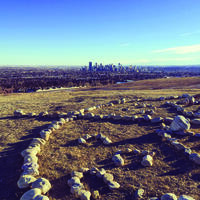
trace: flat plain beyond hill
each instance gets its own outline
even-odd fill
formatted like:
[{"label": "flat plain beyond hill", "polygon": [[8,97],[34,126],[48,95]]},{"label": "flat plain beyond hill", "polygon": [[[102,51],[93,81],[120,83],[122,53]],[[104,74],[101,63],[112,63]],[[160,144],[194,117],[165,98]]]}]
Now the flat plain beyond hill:
[{"label": "flat plain beyond hill", "polygon": [[[182,153],[178,152],[160,138],[154,131],[160,127],[159,123],[155,125],[148,123],[130,123],[121,121],[95,120],[78,119],[67,123],[57,130],[52,133],[49,140],[42,148],[38,155],[39,161],[39,177],[47,178],[52,184],[52,188],[47,194],[50,200],[73,200],[77,199],[71,193],[67,181],[70,177],[70,173],[74,170],[78,170],[83,167],[87,167],[91,169],[92,167],[103,168],[108,172],[113,174],[114,180],[118,182],[121,187],[113,191],[109,190],[107,185],[102,181],[90,175],[82,180],[85,188],[91,191],[98,189],[102,200],[127,199],[125,200],[134,199],[134,194],[137,189],[141,188],[145,190],[143,199],[147,200],[150,197],[160,197],[167,192],[174,193],[178,196],[184,194],[189,195],[197,200],[200,199],[200,167],[186,158]],[[13,112],[18,109],[22,110],[26,113],[34,112],[38,114],[43,111],[47,111],[51,114],[56,113],[64,113],[90,107],[96,105],[123,98],[127,100],[127,104],[118,104],[111,107],[104,107],[91,112],[95,114],[106,114],[115,113],[116,115],[129,116],[135,115],[142,116],[141,109],[135,105],[140,99],[139,103],[152,104],[152,106],[157,108],[151,117],[174,117],[178,114],[169,108],[162,105],[167,101],[144,101],[141,99],[150,97],[155,98],[181,95],[185,93],[192,95],[200,94],[198,87],[200,80],[198,77],[190,78],[147,80],[113,86],[105,88],[92,88],[84,90],[63,91],[32,93],[21,93],[5,95],[0,95],[0,124],[1,128],[0,139],[0,200],[18,200],[28,189],[17,189],[17,182],[22,171],[23,158],[20,154],[29,144],[32,138],[39,137],[40,131],[46,128],[53,120],[34,117],[14,117]],[[140,163],[142,157],[129,153],[123,153],[122,156],[125,161],[125,165],[121,167],[113,166],[112,157],[116,151],[121,150],[125,152],[127,148],[132,149],[155,151],[153,166],[149,167],[143,167]],[[86,145],[82,145],[78,144],[77,139],[87,134],[97,134],[102,133],[113,141],[111,145],[105,145],[96,140],[92,140]],[[195,152],[200,153],[200,140],[192,136],[178,137],[180,142],[189,147]],[[197,111],[200,105],[194,105],[184,108],[188,111]],[[192,126],[191,131],[195,133],[200,133],[200,126]],[[176,103],[177,99],[169,100]]]}]

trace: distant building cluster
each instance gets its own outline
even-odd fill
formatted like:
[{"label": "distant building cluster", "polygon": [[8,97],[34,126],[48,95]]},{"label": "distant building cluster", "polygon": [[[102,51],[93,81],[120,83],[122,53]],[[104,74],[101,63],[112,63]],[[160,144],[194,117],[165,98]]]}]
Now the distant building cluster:
[{"label": "distant building cluster", "polygon": [[81,68],[81,71],[92,72],[139,72],[148,70],[143,67],[133,66],[132,65],[128,66],[122,66],[119,62],[118,65],[111,64],[105,65],[104,66],[101,62],[100,64],[96,63],[93,65],[94,64],[90,61],[88,66],[85,66]]}]

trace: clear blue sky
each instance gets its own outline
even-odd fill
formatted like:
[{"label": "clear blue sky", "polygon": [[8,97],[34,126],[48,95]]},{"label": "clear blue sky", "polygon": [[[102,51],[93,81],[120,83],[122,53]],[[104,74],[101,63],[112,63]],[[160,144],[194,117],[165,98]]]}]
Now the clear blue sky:
[{"label": "clear blue sky", "polygon": [[169,65],[173,64],[177,65],[200,64],[200,0],[2,0],[0,3],[0,65],[87,65],[88,61],[101,62],[104,64],[113,63],[144,65]]}]

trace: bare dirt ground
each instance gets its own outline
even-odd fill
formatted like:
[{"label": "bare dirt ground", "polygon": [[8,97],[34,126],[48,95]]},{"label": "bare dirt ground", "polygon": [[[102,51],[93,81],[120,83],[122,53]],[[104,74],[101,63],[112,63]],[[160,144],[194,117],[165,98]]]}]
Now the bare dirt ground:
[{"label": "bare dirt ground", "polygon": [[[190,195],[198,200],[200,191],[200,167],[194,164],[161,140],[154,132],[159,126],[146,123],[131,123],[104,121],[76,120],[68,123],[51,135],[50,139],[39,154],[40,176],[44,177],[50,180],[52,188],[46,195],[52,200],[60,200],[77,199],[70,193],[70,189],[67,184],[71,171],[80,169],[82,167],[93,167],[104,168],[114,175],[114,179],[121,184],[120,190],[110,191],[107,186],[101,181],[91,176],[87,177],[83,180],[84,186],[91,191],[98,189],[102,199],[110,200],[117,199],[133,199],[134,193],[139,187],[145,190],[144,200],[154,196],[160,197],[163,193],[172,192],[177,195],[186,194]],[[153,90],[151,89],[135,90],[130,89],[122,90],[124,86],[118,90],[107,88],[110,90],[102,90],[74,91],[73,92],[63,91],[40,93],[18,94],[13,94],[5,96],[0,96],[0,123],[1,127],[0,140],[0,200],[18,200],[26,190],[22,190],[18,189],[16,184],[21,172],[21,167],[24,160],[19,153],[28,146],[32,138],[39,136],[39,132],[50,124],[51,120],[43,120],[36,118],[17,118],[13,117],[13,111],[17,109],[21,109],[26,113],[33,112],[38,113],[44,111],[51,113],[58,112],[58,113],[67,112],[84,108],[118,99],[124,97],[128,100],[128,104],[118,105],[93,111],[96,113],[112,113],[124,115],[138,114],[140,110],[133,105],[139,97],[154,97],[180,95],[184,93],[188,93],[192,95],[200,93],[200,89],[193,89],[180,85],[181,89],[165,89]],[[111,159],[113,154],[118,150],[124,150],[127,148],[145,150],[152,150],[156,152],[153,167],[142,167],[140,163],[142,157],[129,153],[121,154],[125,160],[125,165],[121,167],[114,166]],[[106,146],[98,141],[93,140],[87,145],[78,145],[76,140],[81,136],[95,133],[102,133],[110,138],[113,142],[111,146]],[[144,102],[158,107],[153,117],[159,116],[164,117],[166,116],[173,117],[178,114],[161,105],[165,102],[155,101]],[[180,137],[181,142],[190,147],[195,151],[200,153],[200,141],[190,136]],[[200,127],[192,127],[192,131],[197,133],[200,132]],[[189,110],[195,110],[198,106],[186,108]],[[129,109],[125,112],[123,108]]]}]

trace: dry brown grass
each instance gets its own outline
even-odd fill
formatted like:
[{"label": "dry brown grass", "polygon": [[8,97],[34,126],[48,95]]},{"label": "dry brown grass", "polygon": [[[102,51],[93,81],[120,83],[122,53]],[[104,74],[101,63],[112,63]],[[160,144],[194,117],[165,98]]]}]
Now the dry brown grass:
[{"label": "dry brown grass", "polygon": [[[70,190],[67,184],[67,180],[71,171],[76,170],[82,167],[103,167],[114,175],[115,180],[121,184],[121,189],[112,192],[108,190],[107,186],[97,179],[89,176],[84,179],[84,183],[87,188],[91,190],[98,189],[101,195],[101,199],[133,199],[133,192],[141,186],[145,191],[145,199],[150,196],[160,196],[167,192],[173,192],[178,195],[183,194],[188,194],[199,200],[200,176],[200,172],[199,167],[195,165],[180,154],[176,152],[159,138],[154,132],[157,127],[147,124],[132,124],[108,122],[109,121],[99,122],[84,120],[78,120],[68,123],[52,134],[50,139],[44,147],[39,155],[40,172],[41,176],[49,179],[52,184],[52,188],[48,194],[50,200],[61,200],[76,199],[70,194]],[[183,93],[198,94],[200,90],[184,89],[177,90],[170,89],[166,90],[111,90],[99,90],[66,92],[62,91],[58,92],[34,93],[30,94],[13,94],[6,96],[0,96],[0,110],[1,114],[0,121],[1,128],[0,162],[1,167],[0,176],[0,186],[1,190],[0,195],[0,199],[7,200],[13,200],[18,199],[27,190],[21,190],[17,189],[16,183],[21,172],[20,168],[23,160],[19,153],[28,146],[31,138],[37,137],[40,131],[51,122],[34,119],[26,118],[17,119],[13,117],[13,111],[17,109],[22,109],[26,112],[34,112],[38,113],[42,111],[57,112],[66,112],[95,105],[117,99],[123,96],[130,100],[134,100],[135,97],[150,96],[154,97],[163,95],[165,96],[178,95]],[[117,167],[113,166],[111,159],[114,152],[118,150],[124,150],[127,148],[136,148],[142,150],[156,150],[156,155],[153,167],[145,168],[140,165],[141,157],[130,154],[123,154],[125,161],[125,167]],[[77,145],[76,139],[86,134],[100,133],[99,132],[103,133],[110,138],[114,143],[110,146],[106,146],[95,140],[91,141],[87,146]],[[132,102],[124,105],[117,105],[113,107],[96,110],[95,113],[113,113],[125,115],[137,113],[138,109],[134,107]],[[175,116],[176,114],[161,106],[161,102],[149,102],[158,107],[154,116]],[[195,140],[191,137],[185,137],[180,140],[194,150],[199,152],[200,140]],[[122,107],[129,107],[129,112],[122,111]],[[196,127],[192,131],[199,132],[200,128]],[[197,109],[195,107],[186,109]]]}]

